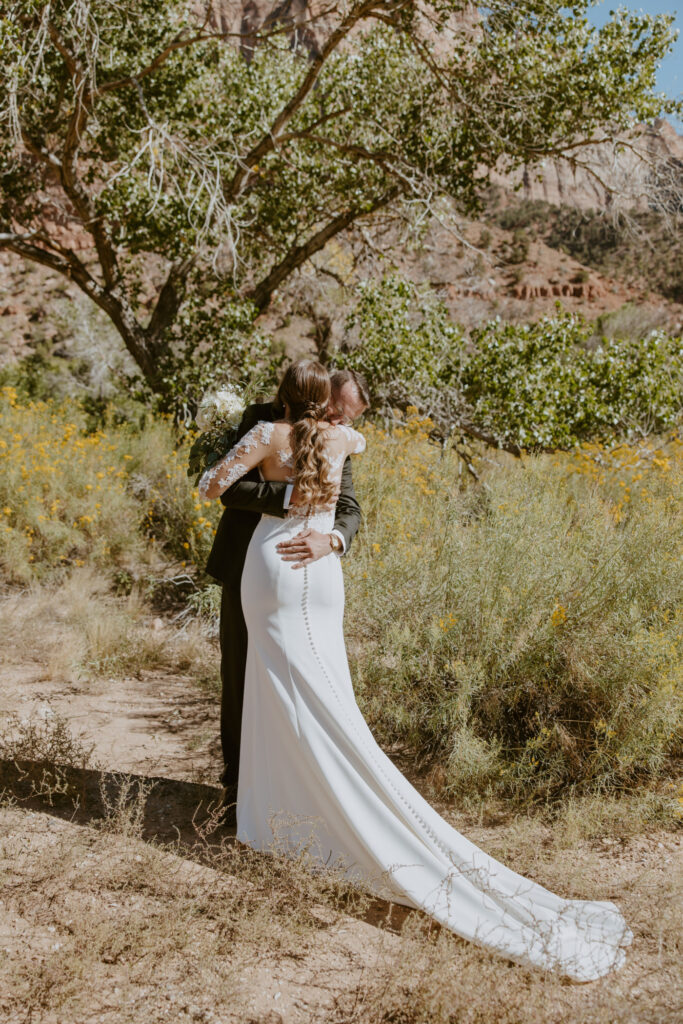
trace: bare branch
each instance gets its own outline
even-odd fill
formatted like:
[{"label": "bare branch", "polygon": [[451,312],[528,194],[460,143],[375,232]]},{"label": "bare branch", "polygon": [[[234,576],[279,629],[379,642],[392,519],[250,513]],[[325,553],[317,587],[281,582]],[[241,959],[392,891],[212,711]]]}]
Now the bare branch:
[{"label": "bare branch", "polygon": [[48,30],[52,41],[64,60],[72,79],[74,87],[74,108],[67,128],[62,156],[58,168],[63,189],[75,208],[84,227],[93,237],[105,284],[109,287],[113,286],[118,276],[116,256],[101,219],[95,212],[91,198],[81,183],[77,173],[77,160],[82,137],[87,123],[93,100],[92,90],[88,84],[88,78],[94,79],[94,68],[90,69],[89,76],[79,60],[71,54],[54,26],[50,24]]},{"label": "bare branch", "polygon": [[39,232],[36,230],[22,234],[11,232],[0,232],[0,247],[9,247],[9,243],[18,243],[27,242],[39,236]]},{"label": "bare branch", "polygon": [[267,306],[274,291],[280,283],[314,254],[322,249],[330,239],[344,230],[361,216],[371,213],[392,201],[398,195],[398,190],[391,190],[377,200],[369,210],[361,211],[355,208],[350,208],[340,213],[310,237],[307,242],[292,249],[280,263],[273,267],[267,276],[247,293],[260,311]]},{"label": "bare branch", "polygon": [[[197,247],[212,227],[224,237],[223,247],[228,249],[233,267],[237,261],[237,245],[239,238],[239,225],[230,203],[226,201],[223,184],[222,167],[225,155],[207,141],[202,147],[195,141],[188,142],[178,133],[170,133],[167,122],[161,123],[154,119],[146,103],[141,83],[135,79],[133,81],[147,125],[137,132],[141,138],[141,144],[134,154],[108,181],[106,187],[110,187],[144,158],[148,161],[147,183],[151,199],[149,215],[153,213],[165,192],[170,188],[185,202],[190,223],[197,210],[201,219],[193,224],[198,233],[195,242]],[[183,174],[174,175],[174,167],[189,173],[189,178]],[[214,269],[219,255],[218,250],[214,255]]]}]

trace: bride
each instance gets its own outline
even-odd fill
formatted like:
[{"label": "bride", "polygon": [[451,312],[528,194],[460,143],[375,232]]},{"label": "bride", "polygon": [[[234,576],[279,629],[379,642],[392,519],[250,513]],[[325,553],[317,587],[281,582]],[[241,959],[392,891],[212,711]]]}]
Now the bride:
[{"label": "bride", "polygon": [[281,558],[275,546],[307,527],[330,532],[344,460],[365,450],[365,438],[350,427],[330,424],[325,418],[330,392],[328,372],[317,362],[302,359],[288,368],[278,389],[286,417],[277,422],[259,422],[199,480],[201,497],[215,498],[255,466],[264,480],[293,481],[299,499],[284,519],[263,514],[250,541],[242,578],[241,600],[249,634],[237,805],[237,839],[259,850],[273,848],[273,829],[286,849],[295,850],[309,844],[316,862],[341,864],[347,875],[388,900],[425,911],[461,936],[517,962],[555,970],[577,981],[591,981],[621,966],[632,935],[617,907],[611,902],[563,899],[494,860],[451,827],[420,795],[377,745],[355,701],[343,637],[344,591],[340,559],[327,557],[295,569]]}]

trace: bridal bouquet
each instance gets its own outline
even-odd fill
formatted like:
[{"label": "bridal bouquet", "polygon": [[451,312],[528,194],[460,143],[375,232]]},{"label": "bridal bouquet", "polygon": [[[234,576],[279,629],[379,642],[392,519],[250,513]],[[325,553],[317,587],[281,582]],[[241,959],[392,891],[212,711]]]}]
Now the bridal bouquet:
[{"label": "bridal bouquet", "polygon": [[195,420],[201,432],[192,445],[189,454],[187,476],[196,476],[195,485],[203,473],[231,449],[236,441],[237,430],[246,407],[245,396],[234,385],[229,384],[217,390],[206,393],[200,401]]}]

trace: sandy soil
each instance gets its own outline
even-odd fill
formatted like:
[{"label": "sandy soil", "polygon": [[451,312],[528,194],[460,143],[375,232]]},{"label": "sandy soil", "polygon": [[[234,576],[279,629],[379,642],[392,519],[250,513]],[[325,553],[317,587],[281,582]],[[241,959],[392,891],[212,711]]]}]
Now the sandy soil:
[{"label": "sandy soil", "polygon": [[11,665],[4,671],[0,696],[0,715],[14,713],[23,719],[39,720],[58,715],[68,720],[73,731],[87,747],[94,743],[96,760],[109,770],[155,775],[191,781],[218,781],[220,776],[219,707],[217,696],[193,688],[187,677],[142,670],[137,678],[111,679],[98,685],[86,685],[47,678],[40,664]]},{"label": "sandy soil", "polygon": [[[239,916],[239,902],[258,882],[216,867],[207,852],[233,840],[231,830],[219,827],[197,844],[197,836],[219,789],[218,702],[215,694],[196,688],[187,676],[142,670],[139,677],[94,682],[51,678],[39,661],[20,660],[8,650],[0,695],[0,714],[36,722],[63,717],[86,744],[92,744],[99,770],[79,773],[80,806],[47,796],[26,798],[40,773],[35,765],[1,763],[0,842],[0,1020],[13,1023],[77,1024],[172,1021],[234,1022],[368,1021],[471,1020],[675,1021],[676,960],[681,922],[680,882],[683,872],[681,839],[665,831],[630,837],[582,837],[525,819],[510,819],[496,825],[477,822],[442,802],[438,809],[473,841],[540,883],[570,896],[615,900],[623,909],[636,937],[626,966],[618,976],[585,986],[570,985],[500,961],[448,935],[438,951],[424,938],[425,918],[377,903],[349,913],[313,898],[305,927],[292,926],[266,903],[230,946],[217,942],[226,927],[218,908]],[[101,778],[114,790],[125,773],[151,788],[138,827],[102,826]],[[452,1010],[419,1010],[451,987]],[[207,901],[202,913],[188,913],[204,895]],[[153,939],[145,936],[145,922],[156,921]],[[188,921],[175,933],[168,920]],[[426,781],[413,779],[428,794]],[[471,998],[463,986],[469,976]]]}]

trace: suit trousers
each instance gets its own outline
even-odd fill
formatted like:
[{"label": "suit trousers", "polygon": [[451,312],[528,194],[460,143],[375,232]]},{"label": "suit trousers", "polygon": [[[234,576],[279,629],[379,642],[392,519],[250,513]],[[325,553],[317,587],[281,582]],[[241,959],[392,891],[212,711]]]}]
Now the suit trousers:
[{"label": "suit trousers", "polygon": [[234,582],[223,584],[220,613],[220,640],[221,658],[220,669],[222,689],[221,702],[221,741],[224,765],[221,783],[225,786],[237,785],[239,768],[241,731],[248,638],[247,629],[242,609],[240,593],[240,579]]}]

